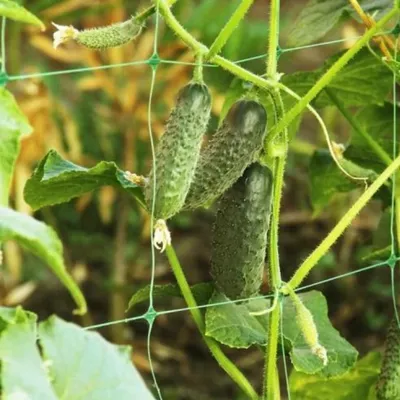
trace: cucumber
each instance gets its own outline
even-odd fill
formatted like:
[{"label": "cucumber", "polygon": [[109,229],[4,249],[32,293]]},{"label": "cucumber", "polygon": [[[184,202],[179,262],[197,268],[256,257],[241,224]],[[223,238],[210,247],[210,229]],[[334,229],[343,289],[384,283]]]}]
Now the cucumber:
[{"label": "cucumber", "polygon": [[223,122],[202,152],[185,204],[184,209],[192,209],[205,205],[218,197],[228,189],[243,173],[247,166],[254,162],[263,144],[263,139],[265,135],[267,119],[265,108],[255,100],[239,100],[230,109]]},{"label": "cucumber", "polygon": [[393,318],[388,330],[386,341],[384,354],[379,378],[377,382],[376,389],[377,400],[396,400],[400,399],[400,330],[397,324],[396,318]]},{"label": "cucumber", "polygon": [[[159,219],[167,219],[179,212],[183,205],[191,183],[199,156],[203,136],[206,131],[211,111],[211,96],[206,85],[199,83],[189,83],[180,90],[175,107],[172,111],[167,122],[166,129],[159,142],[155,153],[156,167],[156,175],[155,205],[154,218]],[[152,209],[152,203],[154,179],[154,171],[151,172],[145,188],[145,196],[148,209]]]},{"label": "cucumber", "polygon": [[270,216],[271,198],[273,179],[271,171],[257,162],[246,169],[243,175],[221,198],[218,203],[218,209],[213,231],[211,266],[211,274],[217,288],[232,300],[247,298],[257,294],[261,285],[264,265]]},{"label": "cucumber", "polygon": [[134,16],[132,18],[126,21],[103,27],[83,30],[77,32],[75,39],[78,43],[92,49],[102,50],[104,49],[116,47],[126,44],[140,34],[143,24],[139,23]]}]

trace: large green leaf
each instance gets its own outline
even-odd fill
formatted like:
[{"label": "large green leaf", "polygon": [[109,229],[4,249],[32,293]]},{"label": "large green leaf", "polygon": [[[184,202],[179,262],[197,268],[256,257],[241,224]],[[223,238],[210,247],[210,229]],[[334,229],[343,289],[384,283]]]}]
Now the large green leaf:
[{"label": "large green leaf", "polygon": [[[206,282],[193,285],[191,288],[192,293],[198,305],[202,305],[207,304],[213,292],[214,288],[213,284],[210,282]],[[179,287],[177,284],[166,284],[162,285],[154,285],[152,295],[153,299],[159,298],[170,297],[183,297],[183,296]],[[146,285],[133,294],[130,300],[128,305],[128,309],[142,302],[149,300],[150,296],[150,285]]]},{"label": "large green leaf", "polygon": [[[386,103],[382,106],[368,106],[361,110],[355,117],[363,130],[369,134],[389,155],[393,155],[393,139],[395,134],[399,132],[399,125],[394,128],[394,108],[392,103]],[[368,144],[364,138],[355,132],[352,132],[351,143],[344,155],[360,165],[374,170],[381,173],[387,166],[375,153]],[[399,116],[399,110],[397,107],[397,125]]]},{"label": "large green leaf", "polygon": [[74,324],[66,322],[54,316],[39,324],[39,340],[45,358],[49,363],[49,373],[52,379],[53,387],[59,398],[71,400],[77,400],[81,399],[90,400],[114,399],[123,400],[139,399],[144,400],[154,400],[154,398],[146,387],[141,377],[132,364],[130,356],[131,350],[129,346],[118,346],[109,343],[96,332],[86,331]]},{"label": "large green leaf", "polygon": [[307,4],[301,11],[293,25],[293,27],[289,34],[289,45],[294,46],[300,46],[315,42],[322,37],[334,27],[339,20],[348,5],[348,0],[314,0],[307,3]]},{"label": "large green leaf", "polygon": [[51,150],[43,159],[37,167],[25,187],[24,195],[26,200],[35,210],[46,206],[62,203],[106,185],[116,186],[129,192],[143,205],[144,203],[142,191],[139,187],[128,179],[123,171],[118,168],[114,162],[109,162],[103,161],[91,168],[85,168],[72,163],[63,159],[56,151]]},{"label": "large green leaf", "polygon": [[25,8],[13,1],[7,0],[0,0],[0,16],[3,16],[13,20],[38,26],[43,30],[46,29],[42,21],[41,21],[34,15],[25,9]]},{"label": "large green leaf", "polygon": [[[289,35],[290,39],[289,44],[293,46],[301,46],[315,42],[322,38],[327,33],[338,23],[340,19],[346,12],[350,12],[354,15],[353,9],[347,0],[310,0],[307,4],[301,11],[297,18]],[[379,19],[393,7],[393,0],[360,0],[359,2],[364,11],[370,13],[378,12],[376,16]]]},{"label": "large green leaf", "polygon": [[241,302],[233,303],[223,294],[215,291],[209,302],[210,306],[206,311],[206,335],[212,337],[222,343],[230,347],[239,348],[247,348],[255,344],[265,344],[266,337],[267,333],[268,319],[267,315],[256,317],[249,312],[260,311],[269,307],[270,301],[266,299],[252,299],[246,302]]},{"label": "large green leaf", "polygon": [[[370,53],[368,49],[363,49],[339,72],[327,87],[335,96],[340,103],[345,107],[354,106],[364,106],[374,104],[383,104],[386,97],[391,89],[393,81],[393,76],[384,64],[378,60]],[[329,58],[322,67],[317,70],[309,72],[300,72],[284,76],[282,82],[302,97],[317,81],[337,60],[343,53],[339,53]],[[320,108],[335,104],[324,90],[313,100],[313,106]]]},{"label": "large green leaf", "polygon": [[84,297],[79,288],[65,268],[63,257],[63,252],[62,245],[55,231],[50,227],[40,222],[29,216],[4,207],[0,207],[0,243],[9,240],[14,240],[27,249],[38,256],[47,263],[56,275],[69,291],[79,308],[76,313],[83,314],[86,312],[86,302]]},{"label": "large green leaf", "polygon": [[55,317],[51,317],[47,321],[39,323],[37,330],[36,316],[19,308],[14,309],[0,308],[0,345],[1,385],[2,399],[13,399],[52,400],[61,399],[76,400],[81,399],[90,400],[129,399],[154,400],[131,360],[131,351],[129,346],[117,346],[109,343],[97,333],[85,330],[78,326]]},{"label": "large green leaf", "polygon": [[291,391],[292,400],[318,400],[322,399],[337,400],[370,400],[374,399],[373,392],[374,386],[379,374],[381,361],[381,355],[377,352],[371,352],[357,362],[353,368],[341,376],[328,379],[317,375],[309,375],[293,370],[290,376],[289,384]]},{"label": "large green leaf", "polygon": [[[6,324],[0,335],[1,388],[2,390],[2,398],[7,399],[33,399],[56,400],[57,396],[52,388],[40,355],[39,349],[36,345],[37,336],[36,323],[36,317],[30,313],[25,313],[21,308],[13,309],[6,309],[2,308],[0,311],[0,319]],[[11,314],[15,317],[11,319]],[[5,319],[2,318],[5,313]]]},{"label": "large green leaf", "polygon": [[[338,193],[346,193],[358,188],[364,188],[364,181],[359,181],[353,180],[346,176],[338,167],[334,161],[328,150],[316,150],[311,158],[309,167],[310,191],[311,200],[315,215],[323,210]],[[365,169],[345,159],[341,161],[346,171],[356,177],[365,177],[372,181],[377,177],[374,171]]]},{"label": "large green leaf", "polygon": [[0,88],[0,205],[6,206],[8,203],[9,192],[13,171],[14,165],[20,149],[20,140],[26,135],[30,134],[32,129],[29,124],[26,118],[18,107],[12,94],[4,88]]},{"label": "large green leaf", "polygon": [[[343,374],[354,365],[358,354],[355,348],[342,338],[338,332],[329,321],[326,301],[322,293],[315,291],[300,294],[300,298],[313,315],[319,334],[319,342],[327,349],[328,357],[328,365],[324,367],[321,360],[313,353],[305,341],[296,320],[296,311],[291,299],[287,297],[283,300],[283,335],[293,364],[296,370],[311,374],[318,373],[326,377]],[[215,292],[206,311],[206,335],[210,336],[223,344],[236,348],[246,348],[254,344],[266,345],[268,322],[268,314],[261,316],[254,316],[249,312],[265,309],[271,304],[269,300],[257,298],[251,299],[244,303],[231,303],[225,295]]]}]

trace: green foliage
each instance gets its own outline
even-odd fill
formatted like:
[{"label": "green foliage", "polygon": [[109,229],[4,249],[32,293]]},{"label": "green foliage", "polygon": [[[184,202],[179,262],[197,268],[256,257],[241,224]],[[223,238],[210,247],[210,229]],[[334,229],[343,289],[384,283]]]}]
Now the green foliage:
[{"label": "green foliage", "polygon": [[[316,42],[332,29],[340,20],[342,16],[346,13],[353,11],[352,7],[347,0],[310,0],[301,11],[293,25],[293,28],[290,33],[290,45],[295,46],[301,46]],[[393,0],[360,0],[359,2],[364,11],[372,14],[378,10],[377,18],[381,18],[386,13],[393,7]]]},{"label": "green foliage", "polygon": [[[328,364],[324,367],[322,361],[312,353],[301,332],[296,320],[296,310],[290,298],[286,297],[283,302],[283,334],[285,342],[285,347],[289,352],[295,370],[310,374],[317,373],[321,376],[328,377],[343,374],[353,366],[357,358],[358,353],[349,343],[340,336],[338,332],[331,324],[328,317],[326,300],[320,292],[312,291],[299,295],[302,301],[312,314],[318,330],[320,343],[328,350]],[[206,334],[226,345],[237,348],[247,348],[252,345],[266,345],[268,326],[268,314],[256,317],[249,312],[260,311],[271,306],[270,300],[256,298],[244,303],[230,303],[228,298],[221,293],[215,292],[209,303],[211,304],[228,302],[228,304],[211,306],[206,310]]]},{"label": "green foliage", "polygon": [[167,219],[179,212],[183,205],[193,178],[199,157],[202,140],[207,128],[211,109],[211,96],[206,85],[199,83],[190,83],[179,91],[177,102],[168,119],[165,132],[159,142],[155,153],[156,167],[156,173],[152,170],[145,190],[148,209],[152,210],[153,190],[155,184],[155,203],[154,218],[159,219]]},{"label": "green foliage", "polygon": [[42,223],[27,215],[16,212],[8,208],[0,207],[0,243],[9,240],[14,240],[46,262],[52,270],[70,292],[79,308],[76,313],[83,314],[86,312],[86,302],[82,293],[65,268],[63,257],[63,251],[61,242],[52,228]]},{"label": "green foliage", "polygon": [[2,396],[6,398],[27,398],[56,400],[60,398],[94,400],[109,399],[113,397],[123,400],[138,398],[145,400],[154,399],[146,387],[142,379],[131,362],[130,355],[131,351],[128,346],[117,346],[109,343],[96,332],[87,331],[74,324],[66,322],[54,316],[36,325],[36,316],[19,308],[14,309],[0,308],[1,333],[0,338],[0,358],[2,362],[1,378]]},{"label": "green foliage", "polygon": [[[393,131],[397,129],[394,125],[394,115],[393,104],[387,102],[382,106],[368,106],[360,110],[356,115],[357,120],[363,129],[385,150],[387,154],[391,156],[393,152]],[[344,154],[350,159],[362,166],[380,172],[384,170],[386,166],[383,162],[374,152],[363,137],[352,131],[351,141],[349,147]],[[398,114],[399,108],[396,109]]]},{"label": "green foliage", "polygon": [[[341,172],[337,166],[328,150],[317,150],[313,155],[311,159],[309,168],[310,190],[311,200],[315,214],[320,213],[338,193],[346,193],[358,188],[364,189],[364,182],[352,180]],[[342,160],[342,164],[351,175],[358,177],[365,177],[370,179],[371,181],[375,179],[376,175],[375,171],[364,169],[354,164],[347,160]],[[348,161],[344,166],[343,161]],[[349,166],[353,167],[350,170]]]},{"label": "green foliage", "polygon": [[0,147],[0,205],[7,206],[8,204],[9,191],[15,162],[19,152],[21,139],[31,133],[32,128],[30,126],[26,118],[21,111],[15,101],[13,95],[4,88],[0,88],[0,130],[1,134]]},{"label": "green foliage", "polygon": [[34,210],[47,206],[65,202],[101,187],[109,185],[125,190],[136,198],[141,205],[144,201],[141,189],[126,176],[125,172],[119,169],[114,162],[109,162],[103,161],[91,168],[85,168],[63,159],[56,151],[51,150],[41,161],[28,181],[25,187],[24,193],[25,199],[31,206]]},{"label": "green foliage", "polygon": [[[363,49],[339,72],[327,86],[327,87],[335,96],[342,105],[346,107],[355,106],[366,106],[374,104],[382,105],[386,97],[390,91],[393,83],[393,78],[384,64],[375,58],[368,49]],[[339,59],[343,52],[341,52],[327,59],[322,67],[316,70],[309,72],[299,72],[287,75],[282,78],[282,82],[289,87],[300,96],[304,95],[333,64]],[[327,95],[326,91],[321,91],[313,102],[313,106],[320,108],[326,107],[334,104],[331,98]],[[289,95],[284,95],[284,99]]]},{"label": "green foliage", "polygon": [[[196,284],[191,287],[192,293],[198,305],[202,305],[207,304],[214,290],[214,286],[212,283],[205,282],[203,283]],[[154,300],[159,298],[172,297],[178,297],[182,298],[182,292],[177,284],[165,284],[163,285],[154,285],[153,290],[152,297]],[[146,285],[134,293],[131,298],[128,305],[128,309],[130,309],[136,305],[142,302],[146,301],[150,299],[150,285]]]},{"label": "green foliage", "polygon": [[43,30],[46,29],[42,21],[41,21],[34,15],[28,11],[23,7],[14,1],[8,0],[0,0],[0,16],[3,16],[13,20],[29,24],[35,25],[39,27]]},{"label": "green foliage", "polygon": [[371,352],[361,359],[348,371],[344,374],[337,377],[327,378],[317,375],[310,375],[293,370],[290,376],[289,384],[291,391],[292,400],[318,400],[322,399],[339,400],[374,400],[373,386],[377,379],[379,372],[381,360],[380,354],[376,352]]},{"label": "green foliage", "polygon": [[265,166],[255,163],[248,167],[241,178],[229,189],[225,192],[218,203],[218,209],[213,229],[213,236],[211,262],[211,274],[217,288],[228,297],[233,300],[251,297],[257,294],[262,283],[269,225],[273,179],[271,171]]}]

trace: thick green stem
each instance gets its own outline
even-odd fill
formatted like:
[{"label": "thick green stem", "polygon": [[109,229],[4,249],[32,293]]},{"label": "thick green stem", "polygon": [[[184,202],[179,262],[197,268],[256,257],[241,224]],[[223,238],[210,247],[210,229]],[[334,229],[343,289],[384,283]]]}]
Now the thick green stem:
[{"label": "thick green stem", "polygon": [[199,309],[175,252],[172,246],[167,246],[166,251],[167,256],[174,274],[183,296],[189,308],[189,310],[205,342],[212,354],[222,368],[243,391],[251,399],[258,400],[258,395],[247,379],[237,367],[226,356],[222,351],[218,343],[213,339],[205,335],[205,327],[203,317]]},{"label": "thick green stem", "polygon": [[284,181],[284,173],[286,157],[276,157],[274,161],[274,183],[272,205],[272,211],[270,232],[269,247],[269,265],[271,284],[272,288],[278,289],[281,284],[281,277],[279,257],[279,247],[278,243],[279,229],[280,209],[282,193]]},{"label": "thick green stem", "polygon": [[[139,22],[144,22],[152,15],[156,12],[156,5],[154,5],[146,9],[140,13],[136,16],[136,20]],[[169,7],[173,6],[178,0],[167,0]]]},{"label": "thick green stem", "polygon": [[277,54],[279,38],[279,30],[280,8],[280,0],[271,0],[270,9],[269,32],[268,54],[267,69],[267,76],[273,79],[276,78],[278,54]]},{"label": "thick green stem", "polygon": [[[400,156],[398,156],[382,173],[360,197],[346,213],[328,235],[312,253],[307,258],[301,265],[291,279],[287,284],[290,288],[294,289],[298,287],[311,270],[336,241],[356,216],[378,190],[392,175],[400,166]],[[284,288],[282,290],[283,294],[288,294],[288,290]]]},{"label": "thick green stem", "polygon": [[[266,150],[274,159],[274,181],[272,205],[272,212],[269,242],[269,265],[271,285],[275,290],[279,290],[281,283],[281,275],[279,259],[279,228],[280,210],[284,179],[284,173],[287,153],[288,149],[287,142],[287,130],[285,127],[276,138],[271,138],[270,134],[268,134]],[[264,398],[267,400],[275,400],[279,392],[279,375],[277,365],[277,353],[279,332],[280,314],[280,307],[275,307],[270,315],[269,322],[267,344],[265,358],[264,385]],[[277,80],[277,52],[279,36],[280,0],[271,0],[270,5],[270,13],[267,68],[267,76],[273,80]],[[276,119],[275,124],[284,116],[284,106],[280,93],[278,89],[273,88],[269,90],[270,95],[274,105]],[[276,151],[275,145],[278,145],[278,154]],[[269,144],[272,144],[272,149],[269,148]]]},{"label": "thick green stem", "polygon": [[175,17],[171,11],[167,0],[154,0],[156,6],[158,5],[160,12],[164,19],[167,24],[182,41],[196,53],[208,53],[208,48],[200,42],[195,39],[179,22]]},{"label": "thick green stem", "polygon": [[371,39],[386,23],[399,13],[399,9],[392,9],[389,13],[384,16],[377,24],[370,29],[366,31],[364,35],[345,53],[332,65],[329,69],[304,96],[301,100],[286,113],[284,118],[278,122],[271,133],[273,137],[283,131],[307,106],[332,80],[338,73]]},{"label": "thick green stem", "polygon": [[265,363],[264,384],[264,391],[263,398],[267,400],[276,400],[277,390],[279,394],[279,380],[276,376],[278,372],[276,362],[277,358],[278,340],[279,333],[280,313],[280,307],[275,307],[275,308],[270,315],[269,321],[268,332],[268,341],[267,346]]},{"label": "thick green stem", "polygon": [[343,105],[331,89],[325,87],[325,91],[331,100],[346,119],[357,134],[364,138],[364,139],[369,146],[383,162],[388,166],[392,161],[391,157],[387,153],[371,135],[366,131],[363,128],[357,120],[353,116]]},{"label": "thick green stem", "polygon": [[242,0],[240,5],[236,9],[231,17],[212,44],[208,53],[205,59],[211,59],[220,52],[223,47],[247,12],[251,6],[254,0]]}]

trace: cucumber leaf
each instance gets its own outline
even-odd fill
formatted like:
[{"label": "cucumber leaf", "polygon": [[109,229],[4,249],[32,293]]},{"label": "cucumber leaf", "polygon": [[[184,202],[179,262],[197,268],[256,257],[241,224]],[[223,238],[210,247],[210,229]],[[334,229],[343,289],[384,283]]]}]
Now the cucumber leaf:
[{"label": "cucumber leaf", "polygon": [[371,400],[376,398],[370,394],[374,392],[374,387],[380,372],[381,356],[379,352],[371,352],[361,359],[348,371],[344,375],[327,379],[317,375],[310,375],[293,370],[290,376],[289,383],[291,394],[293,400],[318,400],[322,399],[339,400],[346,400],[350,399],[357,400]]},{"label": "cucumber leaf", "polygon": [[[386,97],[390,91],[393,83],[393,76],[385,66],[370,53],[368,49],[363,49],[337,74],[327,87],[335,96],[340,103],[345,107],[356,106],[365,106],[375,104],[383,104]],[[338,53],[328,59],[321,68],[310,72],[299,72],[283,76],[282,82],[299,95],[304,96],[318,80],[337,60],[343,53]],[[334,104],[332,100],[324,90],[313,100],[312,105],[317,108],[323,108]],[[286,98],[286,94],[284,98],[285,103],[287,102]]]},{"label": "cucumber leaf", "polygon": [[[346,176],[338,167],[332,158],[328,150],[316,150],[311,158],[309,167],[310,191],[311,201],[315,215],[319,214],[331,201],[338,193],[346,193],[358,188],[364,189],[364,181],[359,181],[353,180]],[[356,177],[366,177],[372,182],[376,177],[375,171],[365,169],[343,158],[342,165],[350,174]]]},{"label": "cucumber leaf", "polygon": [[289,46],[303,46],[315,42],[327,33],[339,22],[340,18],[346,9],[348,4],[348,0],[314,0],[308,2],[302,9],[296,20],[293,24],[293,27],[289,34]]},{"label": "cucumber leaf", "polygon": [[7,206],[11,181],[15,162],[18,156],[20,148],[20,142],[23,137],[31,133],[32,129],[27,120],[19,108],[12,94],[4,88],[0,88],[0,130],[1,134],[0,147],[0,205]]},{"label": "cucumber leaf", "polygon": [[124,171],[120,170],[114,162],[109,162],[103,161],[91,168],[85,168],[63,159],[56,151],[51,150],[43,159],[39,164],[26,184],[24,192],[25,199],[31,206],[34,210],[51,205],[67,202],[71,199],[92,191],[100,187],[109,185],[118,187],[127,191],[135,197],[141,205],[145,204],[141,188],[129,180],[125,175]]},{"label": "cucumber leaf", "polygon": [[[283,334],[285,346],[290,355],[294,368],[298,371],[310,374],[317,373],[324,377],[336,376],[344,373],[350,369],[356,361],[358,355],[357,350],[341,337],[338,331],[334,328],[329,320],[326,300],[320,291],[311,291],[300,294],[300,298],[312,314],[318,330],[320,343],[327,349],[329,363],[324,367],[321,360],[313,354],[305,341],[301,331],[296,322],[296,310],[290,298],[285,297],[283,301]],[[250,312],[266,309],[270,305],[270,300],[257,298],[250,299],[246,302],[235,303],[229,302],[229,298],[216,291],[210,300],[210,305],[206,312],[206,335],[212,337],[221,343],[234,348],[247,348],[252,345],[266,345],[268,322],[268,314],[260,316],[251,315]]]},{"label": "cucumber leaf", "polygon": [[[381,106],[373,105],[365,107],[361,111],[357,113],[355,117],[363,130],[369,134],[381,147],[388,155],[392,156],[393,152],[393,132],[399,132],[399,126],[395,127],[393,118],[394,114],[393,104],[388,102]],[[374,170],[381,173],[387,166],[376,154],[372,148],[368,144],[364,138],[355,132],[352,132],[350,145],[345,153],[346,157],[352,160],[360,165]],[[399,108],[397,108],[397,122],[399,117]]]},{"label": "cucumber leaf", "polygon": [[66,322],[54,316],[37,325],[35,314],[23,310],[19,307],[15,309],[0,307],[0,352],[2,397],[9,399],[37,399],[54,400],[63,398],[73,400],[83,399],[92,400],[106,400],[113,398],[124,400],[132,399],[155,400],[131,361],[131,350],[129,346],[119,346],[109,343],[96,332],[87,331],[74,324]]},{"label": "cucumber leaf", "polygon": [[79,287],[66,270],[63,259],[63,250],[61,242],[53,229],[29,216],[15,211],[5,207],[0,207],[0,243],[9,240],[14,240],[22,246],[45,261],[55,274],[69,291],[79,308],[76,312],[80,314],[85,314],[87,308],[85,299]]},{"label": "cucumber leaf", "polygon": [[212,337],[221,343],[234,348],[247,348],[255,344],[260,344],[264,345],[267,335],[268,319],[267,315],[256,317],[250,314],[250,312],[260,311],[269,307],[271,300],[260,298],[252,299],[247,302],[241,302],[233,303],[222,293],[215,291],[209,302],[210,307],[207,307],[206,314],[206,335]]},{"label": "cucumber leaf", "polygon": [[114,398],[120,400],[137,399],[154,400],[154,398],[146,387],[141,377],[133,365],[131,359],[131,348],[127,346],[120,346],[108,343],[99,333],[85,330],[74,324],[64,321],[54,316],[39,324],[39,341],[45,358],[48,362],[48,368],[54,389],[59,398],[94,400],[104,400]]},{"label": "cucumber leaf", "polygon": [[[196,284],[191,287],[192,293],[198,305],[202,305],[207,304],[213,292],[214,288],[213,284],[210,282],[205,282],[203,283]],[[159,298],[172,297],[178,297],[183,298],[182,294],[178,285],[176,284],[165,284],[163,285],[154,285],[153,290],[153,299]],[[128,310],[134,306],[139,303],[149,300],[150,296],[150,285],[146,285],[146,286],[140,289],[132,295],[128,305]]]},{"label": "cucumber leaf", "polygon": [[12,309],[0,308],[0,319],[4,325],[0,337],[1,384],[2,392],[2,397],[7,398],[56,400],[57,396],[51,386],[49,378],[43,365],[39,350],[36,344],[37,337],[36,320],[36,316],[31,313],[26,313],[20,308]]},{"label": "cucumber leaf", "polygon": [[[311,0],[303,7],[296,20],[293,24],[293,28],[290,33],[289,45],[294,46],[301,46],[316,42],[331,30],[340,20],[347,13],[356,16],[353,9],[347,0]],[[359,0],[361,6],[366,13],[374,14],[375,18],[379,19],[393,7],[393,0]]]},{"label": "cucumber leaf", "polygon": [[44,23],[34,15],[28,11],[23,7],[14,1],[8,0],[0,0],[0,16],[3,16],[13,20],[38,26],[43,30],[45,29]]}]

